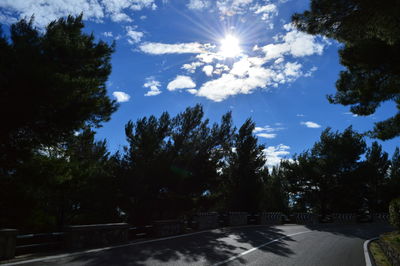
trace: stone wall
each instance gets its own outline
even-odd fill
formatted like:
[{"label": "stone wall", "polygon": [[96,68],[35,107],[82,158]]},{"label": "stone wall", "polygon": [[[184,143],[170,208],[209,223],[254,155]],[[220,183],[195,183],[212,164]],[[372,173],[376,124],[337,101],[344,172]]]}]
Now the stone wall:
[{"label": "stone wall", "polygon": [[105,224],[85,225],[71,226],[67,227],[65,238],[65,244],[67,248],[72,249],[76,249],[96,247],[107,246],[115,244],[127,242],[128,240],[129,225],[125,223],[115,223],[113,224]]},{"label": "stone wall", "polygon": [[0,232],[0,260],[14,258],[15,254],[16,246],[16,238],[18,231],[19,230],[11,229],[1,229]]}]

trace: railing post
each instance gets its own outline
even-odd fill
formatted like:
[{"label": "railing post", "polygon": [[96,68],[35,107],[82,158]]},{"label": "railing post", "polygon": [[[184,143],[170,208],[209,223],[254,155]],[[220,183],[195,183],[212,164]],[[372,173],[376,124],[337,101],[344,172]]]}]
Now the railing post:
[{"label": "railing post", "polygon": [[16,246],[16,238],[18,231],[19,230],[13,229],[0,229],[0,260],[6,259],[10,259],[14,258],[15,254]]}]

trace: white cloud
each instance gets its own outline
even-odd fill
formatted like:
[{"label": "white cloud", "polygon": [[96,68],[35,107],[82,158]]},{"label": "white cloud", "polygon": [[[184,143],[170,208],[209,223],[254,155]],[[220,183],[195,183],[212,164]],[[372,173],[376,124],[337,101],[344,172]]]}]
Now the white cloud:
[{"label": "white cloud", "polygon": [[278,135],[277,134],[272,132],[275,132],[280,131],[286,129],[282,127],[281,128],[282,124],[280,123],[276,123],[278,127],[272,127],[268,125],[267,125],[263,127],[255,127],[255,130],[254,128],[253,133],[257,135],[259,137],[270,139],[274,138]]},{"label": "white cloud", "polygon": [[167,85],[167,89],[170,91],[173,91],[183,89],[192,89],[196,87],[196,85],[192,79],[188,76],[184,76],[178,75],[176,78]]},{"label": "white cloud", "polygon": [[0,22],[5,23],[13,22],[15,19],[19,19],[27,17],[35,16],[35,24],[40,27],[45,27],[49,22],[68,15],[78,15],[82,13],[84,14],[84,19],[99,22],[105,18],[109,18],[115,22],[128,21],[126,22],[133,21],[128,12],[137,11],[146,8],[154,10],[156,7],[155,0],[67,0],[4,0],[0,2]]},{"label": "white cloud", "polygon": [[277,87],[278,85],[293,81],[297,78],[301,76],[301,64],[295,62],[284,65],[268,67],[264,67],[265,59],[258,57],[242,57],[240,60],[234,63],[231,70],[227,73],[222,74],[219,78],[205,82],[200,88],[197,94],[198,96],[202,96],[214,101],[219,102],[224,100],[230,96],[241,94],[249,94],[258,88]]},{"label": "white cloud", "polygon": [[290,54],[294,57],[300,57],[309,56],[315,54],[322,54],[324,48],[324,44],[317,41],[317,37],[301,32],[297,31],[291,24],[287,24],[283,27],[288,31],[284,36],[277,35],[275,39],[283,41],[283,42],[276,44],[269,44],[259,48],[265,53],[266,59],[272,59],[279,58],[286,54]]},{"label": "white cloud", "polygon": [[284,130],[285,128],[279,126],[283,126],[281,125],[283,124],[279,123],[274,124],[278,126],[279,127],[272,127],[268,125],[267,125],[263,127],[255,127],[255,130],[254,128],[253,133],[266,132],[274,132]]},{"label": "white cloud", "polygon": [[217,75],[221,75],[224,72],[226,72],[230,70],[230,69],[227,65],[219,63],[217,63],[214,68],[214,72],[213,73]]},{"label": "white cloud", "polygon": [[311,121],[306,121],[308,122],[301,122],[300,124],[305,126],[309,128],[319,128],[322,126],[316,123]]},{"label": "white cloud", "polygon": [[106,37],[113,37],[113,33],[111,32],[103,32],[102,35]]},{"label": "white cloud", "polygon": [[[274,17],[278,15],[278,10],[276,5],[274,4],[269,4],[262,6],[258,6],[255,12],[253,13],[258,14],[262,14],[261,19],[261,20],[268,21],[269,21]],[[271,27],[270,25],[271,30],[273,27],[273,23]]]},{"label": "white cloud", "polygon": [[187,89],[187,93],[188,92],[192,94],[196,94],[197,92],[197,90],[195,89]]},{"label": "white cloud", "polygon": [[276,146],[270,146],[265,149],[264,148],[264,153],[267,160],[266,164],[270,169],[274,166],[278,165],[282,159],[283,159],[288,155],[291,153],[287,150],[290,150],[290,147],[282,144],[280,144]]},{"label": "white cloud", "polygon": [[266,4],[268,5],[260,6],[259,6],[255,12],[255,14],[266,13],[276,13],[278,12],[277,9],[276,5],[272,4]]},{"label": "white cloud", "polygon": [[253,1],[254,0],[217,0],[216,5],[221,15],[228,16],[232,16],[236,14],[240,14],[244,12],[249,6]]},{"label": "white cloud", "polygon": [[188,43],[170,44],[160,43],[155,43],[149,42],[151,43],[146,43],[142,45],[139,47],[141,51],[147,53],[156,55],[169,54],[179,54],[192,53],[197,54],[202,53],[206,51],[206,46],[202,44],[196,42]]},{"label": "white cloud", "polygon": [[352,117],[358,117],[358,115],[351,112],[346,112],[342,114],[348,115],[352,115]]},{"label": "white cloud", "polygon": [[302,65],[296,62],[290,63],[292,62],[289,62],[285,64],[284,73],[287,75],[285,76],[298,77],[302,74],[301,69]]},{"label": "white cloud", "polygon": [[161,94],[161,90],[158,88],[161,87],[161,83],[158,81],[153,78],[155,77],[150,77],[148,78],[147,78],[145,83],[144,83],[143,87],[147,88],[151,88],[150,89],[144,96],[155,96]]},{"label": "white cloud", "polygon": [[306,115],[302,114],[296,114],[297,117],[304,117]]},{"label": "white cloud", "polygon": [[213,72],[213,68],[214,69],[212,65],[207,65],[203,67],[202,71],[208,76],[212,76]]},{"label": "white cloud", "polygon": [[255,135],[258,135],[256,136],[263,138],[272,139],[276,137],[278,135],[274,133],[259,133]]},{"label": "white cloud", "polygon": [[193,62],[189,64],[184,64],[182,67],[182,69],[184,69],[191,73],[195,73],[196,69],[204,64],[205,63],[199,62]]},{"label": "white cloud", "polygon": [[210,2],[207,0],[190,0],[190,1],[187,5],[188,8],[194,10],[201,10],[206,8],[210,6]]},{"label": "white cloud", "polygon": [[304,77],[311,77],[316,70],[317,72],[318,68],[314,66],[308,71],[308,72],[304,74]]},{"label": "white cloud", "polygon": [[126,102],[130,100],[130,95],[129,95],[124,92],[119,91],[115,91],[111,94],[117,99],[117,102]]},{"label": "white cloud", "polygon": [[144,34],[143,32],[135,31],[136,27],[128,26],[126,28],[125,26],[126,32],[126,36],[127,34],[128,41],[130,44],[134,44],[140,42]]}]

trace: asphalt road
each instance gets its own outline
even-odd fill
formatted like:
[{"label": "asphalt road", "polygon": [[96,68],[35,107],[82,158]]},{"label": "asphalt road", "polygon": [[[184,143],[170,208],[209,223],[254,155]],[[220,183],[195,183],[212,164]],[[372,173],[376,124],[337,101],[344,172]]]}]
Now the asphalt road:
[{"label": "asphalt road", "polygon": [[365,266],[363,246],[364,241],[392,229],[388,226],[376,224],[360,224],[356,225],[322,225],[313,227],[298,225],[266,226],[256,226],[225,229],[221,229],[169,239],[144,243],[137,243],[100,251],[53,257],[38,261],[32,261],[22,265],[108,265],[219,265],[290,265],[311,266],[315,265],[334,266]]}]

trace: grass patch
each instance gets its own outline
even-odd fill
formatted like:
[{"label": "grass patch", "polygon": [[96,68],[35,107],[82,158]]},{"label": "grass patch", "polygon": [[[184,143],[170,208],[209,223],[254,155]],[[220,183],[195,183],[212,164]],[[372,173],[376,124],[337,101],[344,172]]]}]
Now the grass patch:
[{"label": "grass patch", "polygon": [[381,240],[386,242],[387,243],[392,247],[400,252],[400,232],[398,231],[393,231],[395,232],[386,233],[380,236],[380,238]]},{"label": "grass patch", "polygon": [[377,242],[378,241],[372,241],[369,245],[369,249],[375,262],[377,266],[392,266],[388,259]]}]

